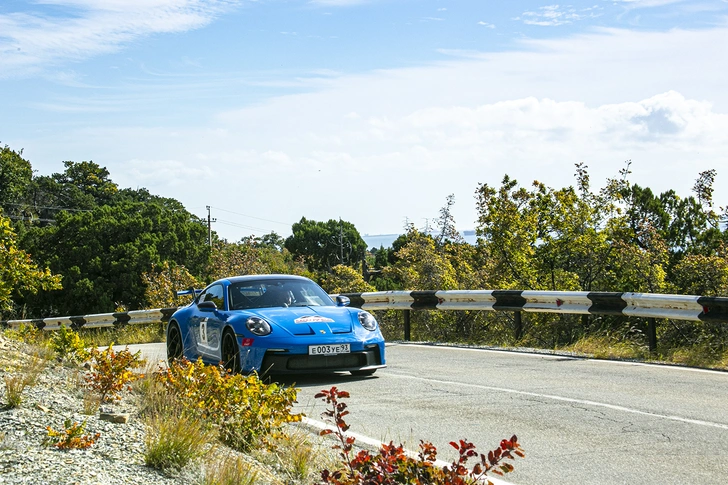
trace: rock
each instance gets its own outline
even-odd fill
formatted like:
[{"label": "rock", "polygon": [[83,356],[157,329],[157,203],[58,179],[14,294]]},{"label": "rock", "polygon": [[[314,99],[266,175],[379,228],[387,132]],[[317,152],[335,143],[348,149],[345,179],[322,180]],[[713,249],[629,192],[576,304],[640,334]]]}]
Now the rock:
[{"label": "rock", "polygon": [[45,406],[40,403],[36,403],[35,406],[35,408],[43,412],[48,413],[50,410],[51,409]]},{"label": "rock", "polygon": [[130,415],[127,413],[118,413],[100,412],[99,419],[110,422],[115,423],[127,423],[129,419]]}]

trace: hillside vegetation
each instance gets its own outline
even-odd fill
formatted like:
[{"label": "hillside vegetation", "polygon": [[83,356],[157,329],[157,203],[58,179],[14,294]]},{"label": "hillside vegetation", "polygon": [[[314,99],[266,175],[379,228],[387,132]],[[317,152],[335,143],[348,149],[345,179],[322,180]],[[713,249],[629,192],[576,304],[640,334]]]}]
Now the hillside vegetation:
[{"label": "hillside vegetation", "polygon": [[[473,246],[462,241],[452,214],[455,197],[448,197],[431,227],[417,228],[409,224],[391,248],[367,248],[353,223],[339,220],[315,221],[302,217],[286,239],[272,233],[231,242],[213,235],[209,245],[206,225],[178,201],[150,194],[146,189],[120,189],[105,168],[93,162],[64,162],[64,171],[47,176],[36,175],[21,153],[6,146],[0,150],[0,302],[3,319],[72,315],[175,306],[187,301],[173,297],[173,289],[201,287],[219,277],[242,274],[289,273],[312,277],[331,293],[405,289],[409,290],[494,289],[641,292],[728,296],[728,238],[725,209],[713,206],[714,169],[697,174],[692,194],[678,194],[671,190],[659,194],[631,182],[629,163],[599,190],[592,189],[586,165],[576,164],[574,185],[555,189],[539,182],[524,186],[506,175],[499,186],[480,184],[476,191],[478,243]],[[413,339],[464,343],[573,349],[607,357],[665,359],[688,364],[726,367],[728,331],[722,323],[659,321],[657,354],[646,351],[645,321],[626,317],[529,314],[518,326],[509,313],[455,311],[451,312],[414,312],[412,320]],[[390,339],[402,338],[402,317],[397,311],[379,314],[385,334]]]}]

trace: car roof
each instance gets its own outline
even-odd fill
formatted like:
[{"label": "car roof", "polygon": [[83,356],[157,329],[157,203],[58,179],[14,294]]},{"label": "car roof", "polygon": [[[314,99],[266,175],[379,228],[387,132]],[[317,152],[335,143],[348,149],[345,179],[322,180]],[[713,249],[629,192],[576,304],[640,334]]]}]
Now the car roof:
[{"label": "car roof", "polygon": [[248,281],[259,280],[287,280],[308,281],[312,281],[308,278],[296,275],[282,274],[260,274],[258,275],[253,275],[235,276],[221,279],[220,281],[226,280],[231,283],[235,283]]}]

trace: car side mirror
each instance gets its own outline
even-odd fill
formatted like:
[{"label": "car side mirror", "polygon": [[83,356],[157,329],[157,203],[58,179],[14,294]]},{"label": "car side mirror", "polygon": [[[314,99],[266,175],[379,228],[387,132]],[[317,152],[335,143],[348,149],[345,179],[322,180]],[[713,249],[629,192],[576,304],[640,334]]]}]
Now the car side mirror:
[{"label": "car side mirror", "polygon": [[350,306],[350,300],[348,297],[341,295],[337,295],[336,298],[336,305],[340,307]]},{"label": "car side mirror", "polygon": [[212,311],[217,309],[217,308],[216,304],[212,301],[205,301],[198,303],[197,306],[200,310],[207,311]]}]

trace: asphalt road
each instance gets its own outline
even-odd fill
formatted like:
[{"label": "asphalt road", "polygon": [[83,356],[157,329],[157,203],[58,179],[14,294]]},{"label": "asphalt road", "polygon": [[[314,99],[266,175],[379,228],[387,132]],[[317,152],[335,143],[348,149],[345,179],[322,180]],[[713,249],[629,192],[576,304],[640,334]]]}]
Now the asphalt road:
[{"label": "asphalt road", "polygon": [[[501,439],[516,434],[527,455],[514,463],[516,471],[504,478],[513,484],[728,484],[728,373],[676,367],[579,359],[550,355],[403,344],[387,345],[387,367],[369,378],[355,378],[346,374],[296,378],[295,385],[300,388],[298,410],[319,421],[325,404],[312,398],[318,391],[334,386],[350,392],[348,421],[353,432],[382,441],[406,444],[409,449],[416,450],[420,439],[433,442],[440,452],[439,458],[449,461],[455,456],[448,442],[464,438],[474,443],[481,452],[495,447]],[[163,347],[141,346],[150,359],[163,358]]]}]

